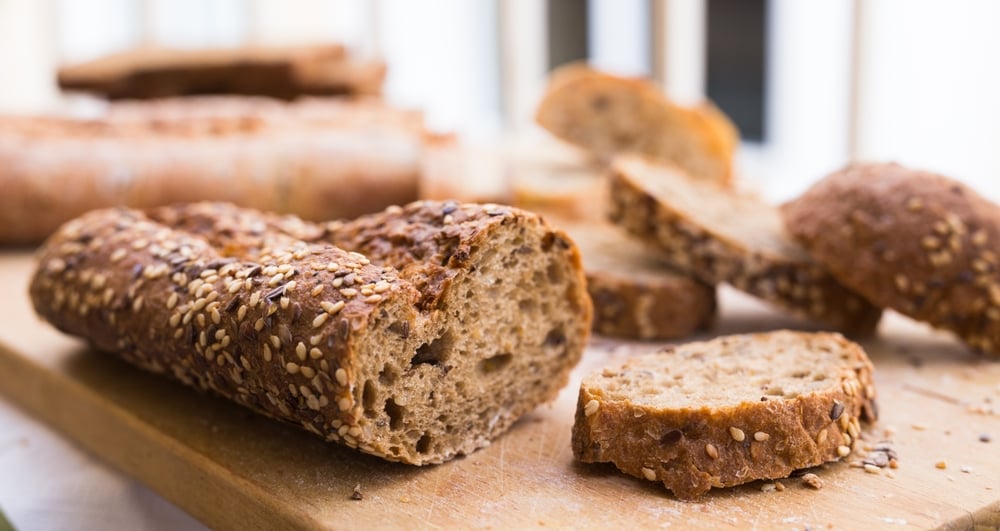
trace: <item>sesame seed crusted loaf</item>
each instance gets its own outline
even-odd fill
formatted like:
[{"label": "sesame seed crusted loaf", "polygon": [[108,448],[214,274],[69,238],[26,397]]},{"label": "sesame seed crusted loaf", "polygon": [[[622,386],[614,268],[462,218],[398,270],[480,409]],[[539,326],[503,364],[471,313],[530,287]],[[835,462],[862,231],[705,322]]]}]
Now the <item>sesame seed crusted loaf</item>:
[{"label": "sesame seed crusted loaf", "polygon": [[894,164],[854,164],[831,174],[781,209],[787,228],[812,255],[842,282],[873,302],[954,333],[971,347],[995,357],[1000,357],[1000,259],[996,246],[1000,239],[1000,207],[984,198],[968,187],[943,176]]},{"label": "sesame seed crusted loaf", "polygon": [[[539,217],[513,208],[420,202],[348,223],[323,226],[221,204],[202,203],[159,208],[149,212],[114,208],[91,212],[64,225],[42,248],[29,292],[37,312],[62,331],[87,339],[96,349],[112,352],[141,367],[221,395],[261,413],[385,459],[419,465],[441,462],[476,450],[507,429],[519,416],[556,395],[581,355],[590,325],[591,313],[576,248],[562,233],[552,230]],[[366,255],[330,244],[356,242]]]},{"label": "sesame seed crusted loaf", "polygon": [[587,288],[594,305],[593,331],[604,336],[644,340],[662,340],[686,337],[713,324],[716,313],[715,288],[692,277],[678,273],[664,263],[656,252],[618,228],[606,222],[572,223],[556,223],[567,232],[580,249],[587,280]]},{"label": "sesame seed crusted loaf", "polygon": [[660,250],[671,265],[710,284],[725,282],[791,313],[852,334],[869,334],[878,323],[882,311],[839,283],[785,232],[778,210],[754,197],[740,194],[714,183],[692,179],[679,170],[635,156],[621,156],[612,165],[610,219]]},{"label": "sesame seed crusted loaf", "polygon": [[862,348],[837,334],[778,331],[758,334],[729,336],[667,348],[661,352],[632,358],[620,367],[604,369],[586,376],[581,385],[572,438],[574,456],[584,463],[610,462],[627,474],[651,481],[660,481],[679,498],[692,499],[718,487],[729,487],[757,480],[786,477],[797,469],[815,466],[849,455],[861,431],[860,420],[875,421],[877,416],[871,364]]},{"label": "sesame seed crusted loaf", "polygon": [[146,208],[186,201],[226,201],[253,208],[290,213],[315,221],[362,215],[416,199],[425,145],[422,114],[386,106],[376,101],[341,101],[309,100],[287,103],[260,98],[206,97],[201,98],[115,103],[99,118],[84,120],[62,117],[0,117],[0,223],[0,244],[26,244],[39,242],[65,222],[92,209],[119,206]]},{"label": "sesame seed crusted loaf", "polygon": [[696,177],[723,183],[731,181],[734,151],[738,143],[738,131],[723,113],[707,101],[694,108],[683,107],[668,100],[658,87],[646,80],[622,78],[600,72],[581,64],[572,64],[562,67],[552,74],[548,88],[537,110],[536,121],[559,138],[586,148],[605,161],[620,153],[629,152],[640,153],[677,165]]}]

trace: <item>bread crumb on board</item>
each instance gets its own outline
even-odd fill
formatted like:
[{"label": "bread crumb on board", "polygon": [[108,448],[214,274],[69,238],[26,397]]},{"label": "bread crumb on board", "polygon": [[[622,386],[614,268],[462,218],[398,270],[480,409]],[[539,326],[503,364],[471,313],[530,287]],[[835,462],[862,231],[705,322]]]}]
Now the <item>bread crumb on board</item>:
[{"label": "bread crumb on board", "polygon": [[803,484],[813,489],[818,490],[823,487],[823,481],[814,473],[807,473],[802,476],[802,480]]},{"label": "bread crumb on board", "polygon": [[352,493],[349,497],[353,500],[362,500],[363,498],[363,493],[362,495],[360,484],[358,484],[354,486]]}]

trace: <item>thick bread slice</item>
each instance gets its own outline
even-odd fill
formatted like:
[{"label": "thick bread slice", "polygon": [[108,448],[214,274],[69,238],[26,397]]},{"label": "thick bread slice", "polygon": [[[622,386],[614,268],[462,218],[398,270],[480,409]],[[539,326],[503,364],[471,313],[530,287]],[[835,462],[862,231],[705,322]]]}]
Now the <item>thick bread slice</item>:
[{"label": "thick bread slice", "polygon": [[611,174],[611,219],[661,250],[671,265],[710,284],[725,282],[792,313],[852,334],[864,334],[873,331],[882,311],[840,284],[786,233],[778,210],[754,197],[739,194],[716,183],[694,180],[676,169],[633,156],[623,156],[615,161]]},{"label": "thick bread slice", "polygon": [[996,247],[1000,239],[1000,207],[958,182],[930,172],[909,169],[896,164],[855,164],[827,176],[799,198],[784,205],[782,211],[787,228],[812,255],[843,283],[876,303],[954,333],[973,348],[995,357],[1000,357],[1000,256]]},{"label": "thick bread slice", "polygon": [[144,208],[180,202],[207,200],[233,202],[245,207],[291,213],[314,221],[356,216],[416,200],[426,136],[421,114],[389,107],[374,101],[347,102],[307,100],[288,104],[260,98],[204,98],[113,104],[100,119],[36,118],[0,118],[0,218],[0,244],[39,242],[64,222],[91,209],[121,206]]},{"label": "thick bread slice", "polygon": [[713,324],[716,313],[715,288],[689,276],[678,273],[664,263],[657,253],[620,229],[607,223],[555,223],[565,230],[578,246],[582,255],[588,290],[594,305],[593,331],[606,336],[642,340],[662,340],[686,337]]},{"label": "thick bread slice", "polygon": [[[592,317],[577,250],[568,238],[529,213],[510,208],[425,202],[394,209],[329,230],[291,217],[282,218],[214,203],[161,208],[146,214],[125,208],[95,211],[64,225],[42,248],[29,292],[37,312],[59,329],[87,339],[95,348],[114,353],[145,369],[165,374],[196,388],[213,391],[254,410],[386,459],[414,464],[438,463],[483,447],[526,412],[555,396],[582,353]],[[331,246],[330,241],[357,242],[369,256]]]},{"label": "thick bread slice", "polygon": [[351,58],[342,45],[315,45],[311,46],[254,46],[237,48],[191,49],[145,48],[116,53],[83,63],[59,68],[58,81],[61,88],[91,92],[113,99],[133,98],[140,99],[203,94],[234,94],[257,95],[288,99],[304,95],[379,95],[386,72],[386,65],[380,61],[361,61]]},{"label": "thick bread slice", "polygon": [[797,469],[815,466],[848,455],[860,432],[860,420],[874,421],[877,415],[871,364],[862,348],[837,334],[779,331],[762,334],[726,336],[709,341],[686,344],[629,360],[622,367],[605,369],[587,376],[581,385],[572,439],[574,455],[584,463],[611,462],[627,474],[653,481],[660,481],[679,498],[692,499],[716,487],[728,487],[756,480],[784,478]]},{"label": "thick bread slice", "polygon": [[554,72],[536,114],[537,122],[558,137],[586,148],[605,161],[620,153],[637,152],[679,166],[693,176],[727,184],[731,179],[734,152],[738,144],[738,132],[726,116],[708,101],[695,108],[682,107],[669,101],[655,85],[646,80],[622,78],[599,72],[580,64],[571,64]]}]

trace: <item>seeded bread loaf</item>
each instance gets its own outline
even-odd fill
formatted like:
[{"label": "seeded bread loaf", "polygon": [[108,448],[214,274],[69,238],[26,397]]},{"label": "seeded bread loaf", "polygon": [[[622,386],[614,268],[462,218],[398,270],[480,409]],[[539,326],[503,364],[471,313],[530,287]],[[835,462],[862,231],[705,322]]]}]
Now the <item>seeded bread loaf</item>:
[{"label": "seeded bread loaf", "polygon": [[1000,260],[996,246],[1000,239],[1000,207],[984,198],[968,187],[943,176],[894,164],[854,164],[827,176],[799,198],[784,205],[782,211],[787,228],[812,255],[843,283],[875,303],[954,333],[973,348],[995,357],[1000,356]]},{"label": "seeded bread loaf", "polygon": [[871,364],[862,348],[837,334],[778,331],[763,334],[724,336],[710,341],[687,344],[631,359],[621,367],[604,369],[586,377],[581,385],[572,438],[574,456],[584,463],[610,462],[627,474],[651,481],[659,481],[677,497],[690,500],[714,488],[734,486],[757,480],[787,477],[793,470],[815,466],[847,456],[859,437],[861,420],[874,421],[877,415]]},{"label": "seeded bread loaf", "polygon": [[386,72],[384,63],[377,61],[360,61],[350,57],[346,49],[339,45],[317,45],[313,46],[259,46],[236,48],[194,49],[144,48],[114,54],[83,63],[60,68],[57,81],[62,89],[86,91],[114,99],[141,99],[206,94],[239,94],[291,99],[305,95],[375,95],[380,93]]},{"label": "seeded bread loaf", "polygon": [[[29,294],[38,313],[62,331],[87,339],[96,349],[113,353],[143,368],[172,377],[198,389],[212,391],[251,409],[385,459],[420,465],[444,461],[482,448],[533,407],[555,397],[582,353],[592,317],[577,250],[567,237],[532,214],[506,207],[420,202],[345,224],[323,226],[218,204],[195,204],[141,211],[118,209],[96,210],[66,224],[42,246]],[[365,254],[335,246],[329,242],[352,243]]]},{"label": "seeded bread loaf", "polygon": [[313,220],[353,217],[417,199],[425,136],[421,113],[391,108],[374,101],[348,102],[307,100],[289,104],[260,98],[204,98],[111,104],[105,116],[92,120],[41,117],[0,119],[0,223],[0,244],[38,242],[66,221],[89,210],[118,205],[143,208],[179,202],[206,200],[227,201],[250,207],[295,214]]},{"label": "seeded bread loaf", "polygon": [[727,283],[791,313],[851,334],[867,334],[875,328],[881,315],[880,310],[836,281],[821,265],[812,260],[806,252],[785,230],[778,210],[755,197],[740,194],[715,183],[691,179],[681,171],[635,156],[622,156],[613,163],[611,174],[611,219],[663,252],[670,265],[709,284]]},{"label": "seeded bread loaf", "polygon": [[694,108],[683,107],[668,100],[657,86],[646,80],[621,78],[597,71],[580,64],[571,64],[554,72],[536,114],[537,122],[559,138],[586,148],[605,161],[620,153],[636,152],[679,166],[693,176],[726,184],[731,180],[734,153],[739,141],[737,130],[724,114],[708,101]]},{"label": "seeded bread loaf", "polygon": [[566,231],[580,249],[587,280],[587,288],[594,305],[593,331],[604,336],[643,340],[663,340],[684,337],[706,328],[714,322],[716,311],[715,288],[692,277],[678,273],[665,264],[658,254],[620,229],[607,223],[566,223],[555,221],[558,226]]}]

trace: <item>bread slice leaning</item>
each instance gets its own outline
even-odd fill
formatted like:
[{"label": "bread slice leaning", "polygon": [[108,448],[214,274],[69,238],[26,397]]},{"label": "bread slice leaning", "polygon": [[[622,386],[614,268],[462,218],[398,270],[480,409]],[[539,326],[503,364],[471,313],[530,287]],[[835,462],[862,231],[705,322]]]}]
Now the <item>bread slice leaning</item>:
[{"label": "bread slice leaning", "polygon": [[614,162],[611,172],[611,219],[660,250],[671,265],[710,284],[727,283],[793,314],[851,334],[871,333],[879,321],[881,310],[842,285],[811,257],[785,230],[778,209],[754,197],[740,194],[717,184],[693,179],[678,169],[655,163],[639,156],[621,156]]},{"label": "bread slice leaning", "polygon": [[631,359],[620,367],[603,369],[586,377],[581,384],[572,438],[574,456],[584,463],[610,462],[627,474],[651,481],[659,481],[681,499],[696,498],[713,488],[734,486],[760,479],[774,479],[788,476],[792,471],[834,461],[849,454],[861,431],[860,421],[874,421],[877,415],[871,363],[862,348],[837,334],[777,331],[761,334],[726,336],[703,342],[690,343]]},{"label": "bread slice leaning", "polygon": [[587,149],[599,158],[608,161],[615,155],[628,152],[640,153],[681,167],[693,176],[716,182],[727,183],[731,180],[733,156],[738,143],[738,131],[723,113],[707,101],[695,107],[685,107],[669,101],[658,87],[646,80],[617,77],[590,68],[582,64],[571,64],[558,69],[551,77],[549,85],[536,113],[536,121],[557,137]]},{"label": "bread slice leaning", "polygon": [[555,396],[583,351],[592,316],[576,248],[564,234],[549,227],[538,216],[508,207],[422,202],[330,227],[219,204],[196,204],[162,208],[147,212],[124,209],[97,210],[67,223],[42,248],[29,292],[37,313],[61,330],[86,339],[93,347],[201,390],[212,391],[256,411],[385,459],[418,465],[441,462],[485,446],[524,413]]}]

